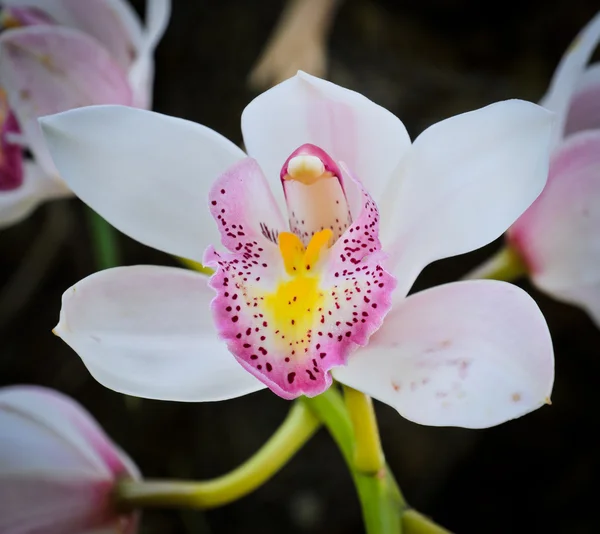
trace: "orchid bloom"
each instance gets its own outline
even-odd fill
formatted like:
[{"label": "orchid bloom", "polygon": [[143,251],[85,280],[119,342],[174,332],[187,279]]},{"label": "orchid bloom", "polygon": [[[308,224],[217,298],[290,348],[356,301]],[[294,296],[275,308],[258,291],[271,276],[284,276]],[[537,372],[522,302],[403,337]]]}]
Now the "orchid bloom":
[{"label": "orchid bloom", "polygon": [[547,186],[537,200],[510,229],[507,236],[509,245],[522,259],[534,284],[542,290],[561,300],[578,305],[585,309],[596,323],[600,325],[600,174],[600,62],[586,66],[600,39],[600,12],[580,33],[562,59],[555,73],[548,92],[540,103],[556,113],[558,126],[553,141],[553,150]]},{"label": "orchid bloom", "polygon": [[112,504],[112,494],[116,482],[123,477],[138,479],[140,474],[129,458],[114,444],[86,411],[73,400],[53,390],[30,386],[13,386],[0,389],[0,533],[32,534],[41,532],[48,534],[129,534],[136,532],[136,515],[120,515]]},{"label": "orchid bloom", "polygon": [[423,424],[487,427],[522,415],[546,403],[553,383],[553,353],[547,325],[534,301],[519,288],[497,280],[453,283],[405,297],[419,271],[431,261],[473,250],[499,237],[539,194],[546,182],[552,114],[537,105],[513,99],[437,123],[412,143],[400,119],[359,94],[301,72],[258,97],[242,113],[242,129],[248,156],[233,143],[204,126],[142,110],[116,106],[86,107],[41,119],[50,151],[64,179],[78,196],[124,233],[164,252],[202,262],[217,269],[212,277],[181,269],[155,266],[120,267],[93,274],[65,292],[59,324],[54,331],[79,354],[94,377],[110,389],[144,397],[185,401],[208,401],[232,398],[267,387],[283,398],[319,395],[335,379],[391,405],[408,418]]},{"label": "orchid bloom", "polygon": [[[0,227],[15,223],[27,216],[41,201],[68,196],[72,193],[60,178],[44,143],[37,120],[41,116],[87,105],[112,103],[146,108],[150,106],[153,81],[153,51],[165,28],[169,16],[170,4],[168,0],[147,0],[147,23],[145,28],[130,5],[122,0],[8,0],[1,2],[3,9],[0,15],[0,28],[6,28],[0,36]],[[34,158],[30,160],[24,156],[24,149],[28,149]]]}]

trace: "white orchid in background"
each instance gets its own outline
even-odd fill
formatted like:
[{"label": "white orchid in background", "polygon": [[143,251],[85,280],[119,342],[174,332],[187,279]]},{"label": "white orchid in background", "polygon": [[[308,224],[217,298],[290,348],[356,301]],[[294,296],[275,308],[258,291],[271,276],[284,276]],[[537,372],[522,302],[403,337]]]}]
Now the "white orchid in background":
[{"label": "white orchid in background", "polygon": [[[167,0],[148,0],[146,7],[147,21],[145,28],[126,0],[8,0],[1,3],[0,28],[4,27],[0,40],[0,227],[18,222],[32,211],[41,201],[71,195],[70,191],[60,178],[44,143],[37,120],[41,116],[87,105],[112,103],[147,108],[151,104],[153,79],[153,52],[167,25],[171,3]],[[24,149],[29,150],[34,159],[24,157]]]},{"label": "white orchid in background", "polygon": [[30,386],[13,386],[0,389],[0,529],[3,534],[15,533],[74,534],[133,534],[136,530],[137,521],[134,514],[119,514],[112,501],[115,484],[121,478],[139,479],[138,470],[129,458],[106,435],[89,414],[73,400],[53,390]]},{"label": "white orchid in background", "polygon": [[586,309],[596,323],[600,326],[600,62],[587,66],[600,38],[600,12],[580,33],[562,59],[555,73],[548,92],[540,103],[556,113],[558,126],[555,132],[548,184],[538,199],[510,229],[507,236],[509,244],[523,260],[534,284],[554,297],[580,306]]},{"label": "white orchid in background", "polygon": [[535,302],[522,290],[504,282],[478,281],[444,285],[405,297],[419,271],[431,261],[473,250],[497,238],[536,199],[546,181],[553,116],[540,106],[514,99],[445,120],[427,129],[412,143],[400,119],[361,95],[301,72],[250,102],[242,116],[242,130],[248,155],[218,133],[195,123],[133,108],[110,106],[82,108],[42,119],[43,130],[54,161],[73,192],[123,232],[149,246],[216,267],[212,278],[182,269],[153,266],[122,267],[93,274],[65,292],[57,333],[79,354],[94,377],[109,388],[144,397],[185,401],[215,401],[239,396],[267,387],[284,398],[319,395],[335,379],[391,405],[410,420],[432,425],[488,427],[525,414],[546,402],[553,384],[553,351],[547,326]]}]

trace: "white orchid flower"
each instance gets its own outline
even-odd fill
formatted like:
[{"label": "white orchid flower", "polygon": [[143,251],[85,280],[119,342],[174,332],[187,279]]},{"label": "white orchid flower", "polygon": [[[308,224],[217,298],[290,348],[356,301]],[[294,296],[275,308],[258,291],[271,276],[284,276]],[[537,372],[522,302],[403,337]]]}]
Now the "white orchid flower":
[{"label": "white orchid flower", "polygon": [[66,291],[56,332],[79,354],[94,377],[108,387],[129,394],[158,399],[201,401],[229,399],[267,387],[285,399],[320,394],[336,379],[393,406],[405,417],[423,424],[486,427],[520,416],[546,403],[553,384],[553,351],[547,326],[534,300],[517,287],[502,282],[479,281],[448,284],[405,297],[420,270],[432,261],[476,249],[499,237],[537,197],[546,181],[553,116],[543,107],[514,99],[445,120],[427,129],[412,143],[400,119],[361,95],[301,72],[250,102],[242,116],[242,129],[248,154],[214,131],[191,122],[133,108],[109,106],[83,108],[41,119],[48,146],[61,174],[76,195],[127,235],[165,252],[203,262],[217,268],[212,278],[182,269],[152,266],[123,267],[95,273]]}]

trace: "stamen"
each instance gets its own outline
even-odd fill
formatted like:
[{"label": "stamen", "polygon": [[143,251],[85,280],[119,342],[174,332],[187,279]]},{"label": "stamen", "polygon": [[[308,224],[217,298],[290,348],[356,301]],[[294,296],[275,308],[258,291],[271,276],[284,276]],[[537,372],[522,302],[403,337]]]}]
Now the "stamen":
[{"label": "stamen", "polygon": [[[290,159],[288,163],[288,173],[285,178],[299,181],[309,186],[322,177],[325,172],[325,167],[321,159],[313,155],[299,155]],[[327,176],[331,176],[330,172]]]}]

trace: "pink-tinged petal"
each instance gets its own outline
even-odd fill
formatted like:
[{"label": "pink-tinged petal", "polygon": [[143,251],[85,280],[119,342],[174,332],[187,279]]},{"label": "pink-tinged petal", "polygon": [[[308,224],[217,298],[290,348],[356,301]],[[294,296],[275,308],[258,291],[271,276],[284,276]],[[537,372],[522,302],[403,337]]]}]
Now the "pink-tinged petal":
[{"label": "pink-tinged petal", "polygon": [[86,411],[72,400],[54,391],[36,387],[15,386],[0,389],[0,524],[0,532],[12,533],[79,534],[86,532],[122,532],[119,527],[135,521],[132,516],[120,516],[111,503],[111,495],[117,478],[124,476],[139,478],[138,470],[131,461],[106,435]]},{"label": "pink-tinged petal", "polygon": [[[381,266],[383,255],[379,252],[377,208],[365,190],[357,183],[346,179],[347,188],[357,188],[362,199],[361,208],[355,217],[355,221],[332,247],[328,248],[333,233],[329,228],[316,233],[306,248],[295,234],[284,232],[274,237],[272,228],[277,222],[263,223],[264,218],[276,213],[276,207],[264,178],[254,160],[249,159],[237,165],[218,180],[211,196],[214,216],[223,223],[224,243],[231,253],[218,253],[210,247],[203,262],[218,269],[209,282],[218,294],[212,304],[212,312],[220,335],[239,362],[279,396],[290,400],[302,394],[313,396],[323,392],[331,383],[330,368],[344,364],[353,349],[367,343],[370,335],[379,327],[390,306],[394,280]],[[253,197],[264,211],[257,218],[255,209],[242,203]],[[244,235],[239,238],[236,232],[241,224]],[[278,236],[279,249],[274,243]]]},{"label": "pink-tinged petal", "polygon": [[368,346],[351,357],[347,366],[333,370],[336,379],[396,408],[403,416],[417,423],[436,426],[456,426],[470,428],[485,428],[519,417],[536,409],[549,401],[554,375],[553,349],[547,325],[537,305],[522,289],[504,282],[481,280],[443,285],[410,296],[390,312],[383,325],[373,336]]},{"label": "pink-tinged petal", "polygon": [[146,0],[146,23],[141,44],[138,48],[136,58],[129,70],[129,79],[134,95],[134,105],[146,109],[151,108],[154,73],[154,61],[153,56],[155,48],[162,37],[167,27],[171,11],[171,0]]},{"label": "pink-tinged petal", "polygon": [[567,138],[557,149],[551,161],[548,184],[538,199],[510,229],[508,235],[509,242],[520,254],[529,268],[532,279],[541,289],[563,300],[581,305],[590,311],[596,321],[600,323],[600,236],[598,230],[600,226],[600,130],[578,132]]},{"label": "pink-tinged petal", "polygon": [[567,136],[576,132],[591,129],[600,129],[600,63],[595,63],[586,70],[580,80],[577,88],[573,94],[567,116],[564,135]]},{"label": "pink-tinged petal", "polygon": [[213,182],[224,170],[245,156],[243,151],[213,130],[188,121],[133,108],[114,106],[102,106],[77,109],[63,114],[43,118],[41,122],[50,151],[63,178],[76,195],[122,232],[145,244],[174,255],[201,261],[203,252],[210,243],[219,243],[220,233],[205,205]]},{"label": "pink-tinged petal", "polygon": [[[377,203],[391,173],[410,144],[410,139],[402,122],[391,113],[360,94],[299,71],[297,75],[260,95],[247,106],[242,115],[242,129],[246,148],[250,156],[258,161],[273,189],[279,193],[277,181],[282,164],[292,152],[300,146],[307,143],[319,146],[336,161],[343,160],[357,173]],[[278,193],[278,198],[283,206],[283,200]]]},{"label": "pink-tinged petal", "polygon": [[126,394],[155,399],[185,401],[213,401],[237,397],[262,389],[263,385],[238,364],[218,338],[210,317],[210,302],[214,295],[207,285],[207,277],[181,269],[151,266],[136,266],[110,269],[93,274],[67,290],[63,296],[60,320],[55,332],[77,352],[94,378],[107,387]]},{"label": "pink-tinged petal", "polygon": [[556,128],[553,133],[552,144],[556,145],[563,134],[568,113],[573,95],[577,88],[584,73],[585,68],[589,61],[600,40],[600,11],[579,33],[563,56],[554,74],[548,91],[540,103],[548,109],[557,114]]},{"label": "pink-tinged petal", "polygon": [[261,169],[253,158],[245,158],[230,168],[214,182],[208,196],[210,213],[215,220],[221,236],[221,243],[231,252],[245,255],[241,264],[257,265],[265,261],[271,261],[278,256],[277,239],[280,232],[287,228]]},{"label": "pink-tinged petal", "polygon": [[77,31],[56,26],[46,26],[40,25],[4,32],[0,37],[0,75],[10,106],[15,114],[38,163],[50,173],[55,172],[54,165],[45,145],[37,119],[43,115],[55,113],[82,106],[111,103],[129,105],[133,99],[125,74],[102,47],[93,39]]},{"label": "pink-tinged petal", "polygon": [[56,24],[81,31],[94,38],[105,48],[124,71],[129,68],[137,55],[137,51],[142,44],[144,39],[141,23],[136,13],[128,2],[124,0],[87,0],[83,2],[79,0],[7,0],[2,3],[12,10],[22,8],[35,8],[44,13]]},{"label": "pink-tinged petal", "polygon": [[379,206],[382,213],[382,248],[390,254],[389,267],[398,279],[397,297],[404,297],[421,269],[432,261],[464,253],[481,247],[497,238],[524,212],[540,193],[545,185],[550,155],[550,139],[554,115],[536,104],[511,99],[447,119],[428,128],[417,138],[397,169],[383,204]]},{"label": "pink-tinged petal", "polygon": [[25,218],[43,201],[53,199],[67,197],[72,194],[65,184],[48,175],[36,164],[26,161],[23,168],[24,172],[22,184],[18,188],[8,191],[0,191],[0,228],[15,224]]}]

